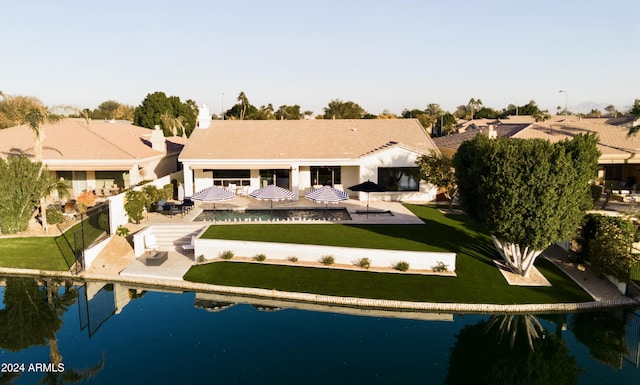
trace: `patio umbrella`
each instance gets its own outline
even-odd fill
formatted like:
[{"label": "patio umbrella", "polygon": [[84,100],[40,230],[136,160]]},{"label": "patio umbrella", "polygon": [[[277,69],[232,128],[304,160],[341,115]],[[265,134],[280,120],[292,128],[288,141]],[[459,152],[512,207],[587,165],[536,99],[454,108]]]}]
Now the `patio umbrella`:
[{"label": "patio umbrella", "polygon": [[273,202],[283,200],[289,200],[294,198],[294,193],[286,189],[273,185],[269,185],[265,187],[255,190],[248,195],[259,200],[269,200],[271,203],[271,209],[273,206]]},{"label": "patio umbrella", "polygon": [[342,191],[336,189],[330,186],[323,186],[320,188],[312,190],[305,194],[305,198],[317,203],[324,203],[328,206],[328,203],[338,203],[342,201],[348,200],[348,194]]},{"label": "patio umbrella", "polygon": [[367,193],[367,217],[368,219],[369,207],[369,196],[371,192],[384,192],[388,191],[382,186],[368,180],[368,181],[347,188],[352,191],[365,192]]},{"label": "patio umbrella", "polygon": [[217,186],[213,186],[198,192],[191,197],[191,199],[206,202],[213,202],[215,211],[215,201],[224,201],[229,200],[235,198],[235,193]]}]

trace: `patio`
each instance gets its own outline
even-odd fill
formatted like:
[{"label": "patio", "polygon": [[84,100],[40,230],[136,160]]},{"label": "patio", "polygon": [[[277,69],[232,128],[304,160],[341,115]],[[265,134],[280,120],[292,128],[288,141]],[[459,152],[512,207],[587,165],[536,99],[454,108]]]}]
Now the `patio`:
[{"label": "patio", "polygon": [[[349,200],[336,205],[330,205],[330,208],[345,208],[353,219],[339,222],[345,224],[423,224],[421,220],[399,202],[375,201],[370,202],[370,214],[366,216],[366,201]],[[191,223],[204,210],[214,210],[214,202],[196,202],[192,210],[182,216],[178,215],[170,216],[159,213],[149,213],[147,218],[140,223],[146,226],[157,224],[182,223]],[[253,209],[270,210],[271,205],[270,201],[260,201],[244,196],[236,196],[233,200],[215,203],[215,210],[236,210],[240,211]],[[273,210],[284,209],[310,209],[325,210],[325,204],[317,204],[304,199],[297,201],[282,201],[273,203]],[[286,223],[334,223],[329,221],[287,220]],[[223,224],[231,224],[239,222],[222,222],[202,222],[203,226],[208,223]],[[378,215],[388,211],[393,215]],[[244,221],[240,223],[248,223]]]}]

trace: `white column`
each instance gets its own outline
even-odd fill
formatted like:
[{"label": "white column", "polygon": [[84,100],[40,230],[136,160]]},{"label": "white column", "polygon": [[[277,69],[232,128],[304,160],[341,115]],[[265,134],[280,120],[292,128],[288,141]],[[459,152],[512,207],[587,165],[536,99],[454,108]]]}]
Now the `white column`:
[{"label": "white column", "polygon": [[295,163],[293,163],[291,169],[291,187],[292,191],[294,194],[294,201],[298,201],[299,199],[299,165]]},{"label": "white column", "polygon": [[191,164],[189,163],[183,163],[183,169],[184,185],[185,197],[190,197],[194,194],[193,177],[193,171],[191,168]]}]

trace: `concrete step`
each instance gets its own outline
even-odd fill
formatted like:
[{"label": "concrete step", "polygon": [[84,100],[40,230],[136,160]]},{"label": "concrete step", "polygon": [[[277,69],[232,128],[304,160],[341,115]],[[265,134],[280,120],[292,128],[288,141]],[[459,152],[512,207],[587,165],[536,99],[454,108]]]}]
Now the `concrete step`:
[{"label": "concrete step", "polygon": [[152,228],[152,232],[155,236],[157,243],[162,250],[170,250],[182,245],[191,243],[191,237],[198,235],[205,226],[205,225],[176,224],[174,225],[154,225]]}]

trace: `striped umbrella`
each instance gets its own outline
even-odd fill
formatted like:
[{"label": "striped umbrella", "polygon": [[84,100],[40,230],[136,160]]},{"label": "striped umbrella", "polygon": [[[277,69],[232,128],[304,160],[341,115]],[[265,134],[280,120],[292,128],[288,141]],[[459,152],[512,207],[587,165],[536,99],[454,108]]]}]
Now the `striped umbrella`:
[{"label": "striped umbrella", "polygon": [[271,203],[271,209],[273,206],[273,202],[276,201],[286,200],[290,200],[294,198],[294,193],[286,189],[273,185],[269,185],[265,187],[255,190],[248,195],[252,197],[259,200],[269,200]]},{"label": "striped umbrella", "polygon": [[214,202],[214,211],[215,209],[215,201],[224,201],[229,200],[235,198],[235,193],[229,190],[217,186],[213,186],[198,192],[191,197],[191,199],[206,202]]},{"label": "striped umbrella", "polygon": [[323,186],[320,188],[312,190],[305,194],[305,198],[317,203],[324,203],[328,206],[328,203],[334,203],[336,204],[342,201],[348,200],[348,194],[343,191],[338,190],[330,186]]}]

